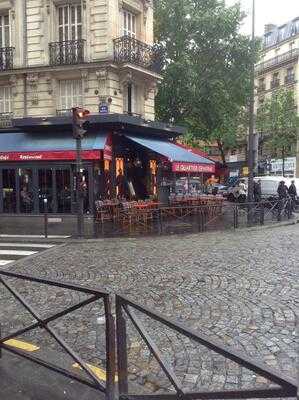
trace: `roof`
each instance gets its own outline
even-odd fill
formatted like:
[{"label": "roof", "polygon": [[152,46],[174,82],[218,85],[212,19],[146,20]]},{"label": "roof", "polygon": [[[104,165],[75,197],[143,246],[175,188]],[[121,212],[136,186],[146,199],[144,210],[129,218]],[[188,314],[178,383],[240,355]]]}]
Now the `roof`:
[{"label": "roof", "polygon": [[[68,150],[72,151],[76,150],[76,142],[72,135],[71,131],[68,136],[56,133],[53,135],[49,136],[41,134],[32,134],[21,132],[10,132],[8,133],[0,133],[0,152],[37,151],[63,151]],[[88,135],[82,140],[82,150],[103,150],[107,137],[107,133],[100,133]]]}]

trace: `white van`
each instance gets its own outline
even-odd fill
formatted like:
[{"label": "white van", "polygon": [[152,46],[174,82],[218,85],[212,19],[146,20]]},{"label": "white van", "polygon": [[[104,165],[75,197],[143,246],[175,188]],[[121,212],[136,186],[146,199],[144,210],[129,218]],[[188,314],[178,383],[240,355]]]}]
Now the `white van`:
[{"label": "white van", "polygon": [[293,178],[288,178],[281,176],[264,176],[260,177],[255,177],[254,180],[256,181],[260,180],[261,182],[261,190],[262,198],[270,198],[277,197],[278,195],[277,191],[279,183],[279,182],[284,181],[287,187],[291,186],[292,179],[293,181],[294,179],[297,190],[298,195],[299,193],[299,179]]},{"label": "white van", "polygon": [[[297,190],[297,194],[299,195],[299,178],[288,178],[281,176],[262,176],[260,177],[255,177],[254,180],[256,181],[261,180],[261,194],[263,199],[270,199],[278,197],[277,189],[278,189],[279,182],[284,181],[288,188],[291,184],[291,181],[294,180]],[[237,180],[234,185],[227,190],[227,197],[229,201],[235,201],[238,197],[238,188],[239,180]],[[239,179],[244,179],[246,184],[248,184],[248,177]]]}]

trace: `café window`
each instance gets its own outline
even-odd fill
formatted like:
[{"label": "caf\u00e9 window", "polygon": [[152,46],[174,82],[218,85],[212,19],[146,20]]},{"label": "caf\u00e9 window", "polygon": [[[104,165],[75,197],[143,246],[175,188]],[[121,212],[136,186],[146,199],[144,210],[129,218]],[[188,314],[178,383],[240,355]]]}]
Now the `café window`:
[{"label": "caf\u00e9 window", "polygon": [[61,110],[67,110],[72,108],[73,107],[82,107],[83,103],[83,98],[82,81],[80,80],[62,80],[59,82],[59,86],[60,106]]},{"label": "caf\u00e9 window", "polygon": [[82,8],[80,4],[76,4],[72,5],[68,4],[68,5],[59,6],[57,9],[58,17],[58,38],[59,42],[74,40],[82,39]]},{"label": "caf\u00e9 window", "polygon": [[8,86],[0,86],[0,113],[7,113],[11,112],[11,88]]},{"label": "caf\u00e9 window", "polygon": [[1,48],[10,46],[10,25],[9,16],[8,14],[6,15],[0,15],[0,46]]},{"label": "caf\u00e9 window", "polygon": [[131,12],[127,11],[128,10],[123,10],[123,34],[124,36],[128,36],[134,38],[136,38],[136,15]]}]

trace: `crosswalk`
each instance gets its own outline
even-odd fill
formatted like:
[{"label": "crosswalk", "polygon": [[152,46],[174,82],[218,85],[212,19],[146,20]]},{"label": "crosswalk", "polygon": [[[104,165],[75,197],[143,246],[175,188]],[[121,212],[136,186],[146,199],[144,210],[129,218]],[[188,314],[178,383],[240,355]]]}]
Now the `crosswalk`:
[{"label": "crosswalk", "polygon": [[12,263],[22,258],[33,255],[37,253],[51,248],[55,246],[55,244],[39,243],[34,243],[12,242],[0,242],[0,267],[7,266]]}]

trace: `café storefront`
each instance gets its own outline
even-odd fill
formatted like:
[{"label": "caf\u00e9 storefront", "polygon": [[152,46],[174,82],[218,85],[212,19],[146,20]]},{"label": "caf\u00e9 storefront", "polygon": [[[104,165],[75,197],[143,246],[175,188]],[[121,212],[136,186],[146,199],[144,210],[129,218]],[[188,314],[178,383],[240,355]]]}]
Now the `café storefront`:
[{"label": "caf\u00e9 storefront", "polygon": [[[202,174],[214,174],[216,165],[211,161],[177,145],[174,138],[179,134],[170,132],[162,127],[147,130],[137,124],[129,126],[122,123],[100,129],[99,123],[92,125],[82,142],[82,155],[83,167],[81,173],[82,184],[84,184],[84,214],[93,214],[96,200],[115,199],[136,200],[157,199],[163,187],[173,185],[178,176],[202,176]],[[47,211],[52,214],[76,214],[76,156],[75,141],[70,132],[69,122],[64,129],[45,129],[37,124],[31,129],[0,133],[0,214],[11,214],[36,215],[45,213],[45,199],[47,199]]]}]

